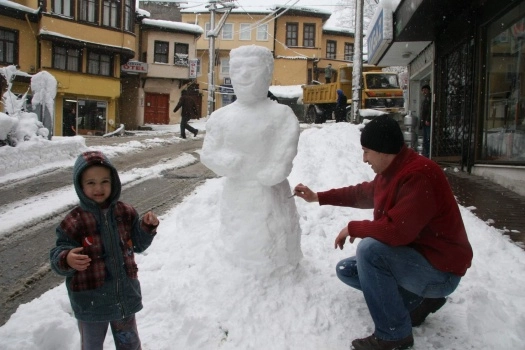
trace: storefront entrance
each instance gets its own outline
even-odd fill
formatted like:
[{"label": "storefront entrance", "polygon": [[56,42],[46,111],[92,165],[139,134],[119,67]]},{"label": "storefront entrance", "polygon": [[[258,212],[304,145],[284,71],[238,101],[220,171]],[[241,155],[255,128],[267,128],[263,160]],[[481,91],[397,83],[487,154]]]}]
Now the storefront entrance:
[{"label": "storefront entrance", "polygon": [[107,127],[106,123],[107,119],[107,102],[103,101],[80,99],[68,98],[63,100],[63,122],[62,126],[63,136],[86,135],[102,136],[107,133]]}]

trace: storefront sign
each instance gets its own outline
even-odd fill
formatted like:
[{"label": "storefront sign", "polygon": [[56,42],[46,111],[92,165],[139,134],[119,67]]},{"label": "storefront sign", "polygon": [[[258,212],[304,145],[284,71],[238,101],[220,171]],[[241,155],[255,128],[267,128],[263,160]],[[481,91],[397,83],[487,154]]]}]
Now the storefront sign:
[{"label": "storefront sign", "polygon": [[196,59],[190,59],[189,62],[189,78],[193,79],[197,78],[197,74],[198,62],[200,60]]},{"label": "storefront sign", "polygon": [[121,66],[121,70],[122,72],[131,73],[137,73],[135,74],[142,73],[147,73],[148,71],[148,64],[143,62],[135,61],[129,61],[125,64]]},{"label": "storefront sign", "polygon": [[377,64],[393,39],[392,14],[391,10],[382,9],[367,37],[368,61],[371,64]]}]

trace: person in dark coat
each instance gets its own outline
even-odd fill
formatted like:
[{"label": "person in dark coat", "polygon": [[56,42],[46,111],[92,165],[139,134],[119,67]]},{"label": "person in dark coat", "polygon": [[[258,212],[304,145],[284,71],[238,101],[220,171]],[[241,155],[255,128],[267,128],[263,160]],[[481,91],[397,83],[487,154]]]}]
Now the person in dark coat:
[{"label": "person in dark coat", "polygon": [[335,118],[336,122],[342,122],[346,121],[346,113],[347,101],[347,97],[340,88],[337,91],[337,102],[335,110]]},{"label": "person in dark coat", "polygon": [[429,85],[424,85],[421,90],[423,94],[423,97],[421,111],[421,125],[423,132],[423,150],[422,155],[428,158],[430,155],[431,117],[431,90]]},{"label": "person in dark coat", "polygon": [[188,124],[189,120],[198,116],[197,106],[193,98],[190,97],[185,89],[181,92],[181,96],[178,103],[173,111],[175,113],[182,107],[180,128],[181,132],[181,138],[186,139],[185,131],[187,130],[191,132],[196,137],[198,133],[198,129],[194,128]]}]

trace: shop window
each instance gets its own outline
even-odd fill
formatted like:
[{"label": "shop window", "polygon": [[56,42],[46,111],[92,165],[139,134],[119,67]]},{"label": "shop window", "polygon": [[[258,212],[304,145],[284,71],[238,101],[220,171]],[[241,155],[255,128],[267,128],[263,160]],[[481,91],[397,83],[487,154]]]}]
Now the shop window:
[{"label": "shop window", "polygon": [[18,64],[18,33],[19,32],[0,27],[0,64],[5,65]]},{"label": "shop window", "polygon": [[287,23],[286,26],[286,46],[290,47],[294,47],[298,46],[298,23]]},{"label": "shop window", "polygon": [[74,17],[74,1],[72,0],[53,0],[52,3],[52,11],[53,13],[63,15],[63,16]]},{"label": "shop window", "polygon": [[105,26],[116,28],[120,27],[120,0],[105,0],[103,1],[102,24]]},{"label": "shop window", "polygon": [[62,47],[57,45],[53,45],[53,68],[76,72],[80,71],[81,55],[81,50],[77,48],[70,48]]},{"label": "shop window", "polygon": [[311,48],[315,47],[315,24],[304,24],[303,33],[303,46]]},{"label": "shop window", "polygon": [[168,63],[168,56],[169,44],[168,42],[160,41],[155,41],[154,44],[154,62],[157,63]]},{"label": "shop window", "polygon": [[77,134],[84,135],[95,135],[100,136],[106,134],[107,107],[107,103],[103,101],[89,100],[82,100],[78,100],[76,127]]},{"label": "shop window", "polygon": [[88,73],[93,74],[106,76],[110,76],[112,71],[112,58],[110,55],[93,52],[89,52],[88,57]]},{"label": "shop window", "polygon": [[485,117],[483,122],[482,153],[482,159],[508,163],[525,161],[525,29],[525,10],[520,5],[517,10],[512,10],[489,26],[487,33],[487,95]]},{"label": "shop window", "polygon": [[336,41],[329,40],[327,41],[326,52],[326,58],[329,59],[336,59],[337,44]]}]

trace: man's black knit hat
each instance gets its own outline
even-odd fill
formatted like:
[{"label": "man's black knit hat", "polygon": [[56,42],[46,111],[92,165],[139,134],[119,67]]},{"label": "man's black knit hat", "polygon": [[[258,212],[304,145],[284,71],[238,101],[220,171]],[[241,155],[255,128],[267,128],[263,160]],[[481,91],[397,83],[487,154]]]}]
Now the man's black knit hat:
[{"label": "man's black knit hat", "polygon": [[398,154],[401,150],[404,144],[404,137],[398,122],[388,115],[381,115],[374,118],[366,124],[361,133],[361,145],[366,148],[382,153],[391,154]]}]

